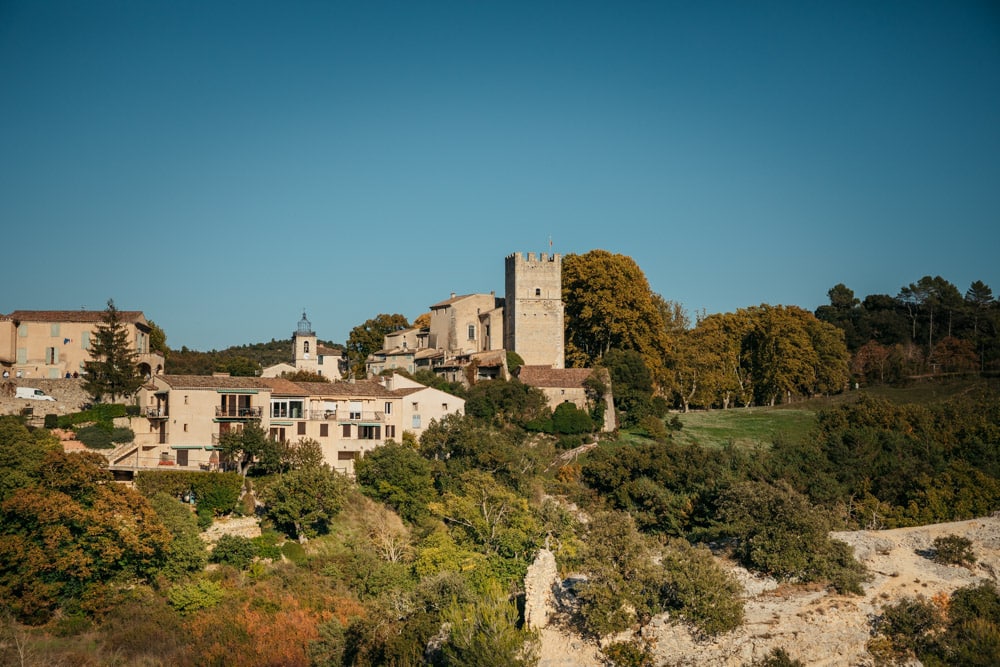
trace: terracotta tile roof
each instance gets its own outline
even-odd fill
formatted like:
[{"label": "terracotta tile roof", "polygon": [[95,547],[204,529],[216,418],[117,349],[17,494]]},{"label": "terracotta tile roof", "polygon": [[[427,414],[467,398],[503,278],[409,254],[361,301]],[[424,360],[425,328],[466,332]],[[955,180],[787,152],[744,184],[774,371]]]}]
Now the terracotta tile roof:
[{"label": "terracotta tile roof", "polygon": [[517,375],[520,381],[529,385],[542,388],[582,388],[585,380],[593,373],[593,369],[587,368],[577,368],[557,369],[541,365],[521,366]]},{"label": "terracotta tile roof", "polygon": [[276,377],[278,378],[260,378],[264,383],[271,387],[273,395],[306,396],[309,392],[299,385],[299,384],[284,378]]},{"label": "terracotta tile roof", "polygon": [[325,396],[349,399],[353,397],[392,397],[392,393],[377,382],[368,380],[359,380],[353,383],[342,381],[328,383],[306,382],[295,383],[309,395]]},{"label": "terracotta tile roof", "polygon": [[182,375],[162,375],[157,377],[174,389],[186,388],[197,389],[261,389],[270,391],[271,387],[266,382],[264,378],[248,377],[214,376]]},{"label": "terracotta tile roof", "polygon": [[479,362],[479,366],[484,367],[496,367],[505,365],[506,361],[506,350],[491,350],[471,354],[470,358]]},{"label": "terracotta tile roof", "polygon": [[[97,323],[103,321],[105,314],[103,310],[17,310],[1,317],[20,322],[93,322]],[[120,319],[125,322],[138,322],[147,323],[142,311],[118,311]]]}]

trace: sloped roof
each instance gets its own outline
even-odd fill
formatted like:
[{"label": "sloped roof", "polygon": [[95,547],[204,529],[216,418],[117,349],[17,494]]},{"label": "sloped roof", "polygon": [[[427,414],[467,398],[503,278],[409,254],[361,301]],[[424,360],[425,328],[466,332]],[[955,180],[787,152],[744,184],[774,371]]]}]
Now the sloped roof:
[{"label": "sloped roof", "polygon": [[517,375],[518,379],[525,384],[541,388],[583,388],[583,383],[594,371],[590,368],[574,368],[558,369],[542,365],[528,365],[520,367]]},{"label": "sloped roof", "polygon": [[156,376],[174,389],[184,388],[201,389],[256,389],[271,390],[271,386],[266,383],[268,379],[253,377],[211,376],[187,375],[162,375]]},{"label": "sloped roof", "polygon": [[[16,310],[2,317],[20,322],[91,322],[98,323],[103,321],[105,316],[105,310]],[[140,322],[145,324],[146,320],[142,311],[118,311],[119,318],[126,322]]]},{"label": "sloped roof", "polygon": [[310,393],[297,383],[280,377],[274,378],[262,378],[263,382],[272,388],[272,394],[296,396],[305,396]]},{"label": "sloped roof", "polygon": [[470,358],[478,361],[480,367],[493,367],[504,366],[506,362],[506,350],[490,350],[471,354]]},{"label": "sloped roof", "polygon": [[394,394],[377,382],[368,380],[359,380],[355,382],[346,382],[342,381],[326,383],[318,382],[299,382],[295,383],[310,395],[316,395],[342,398],[361,397],[392,397]]}]

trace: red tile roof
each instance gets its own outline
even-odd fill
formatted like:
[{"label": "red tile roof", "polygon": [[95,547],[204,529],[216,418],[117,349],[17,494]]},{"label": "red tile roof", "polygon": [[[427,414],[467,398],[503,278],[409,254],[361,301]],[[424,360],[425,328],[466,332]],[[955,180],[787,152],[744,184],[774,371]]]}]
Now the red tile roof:
[{"label": "red tile roof", "polygon": [[582,388],[585,380],[593,373],[593,369],[587,368],[577,368],[557,369],[541,365],[526,365],[519,368],[517,376],[522,383],[541,388]]},{"label": "red tile roof", "polygon": [[[102,322],[105,316],[105,311],[85,310],[16,310],[7,315],[3,315],[2,318],[22,322]],[[138,322],[147,323],[142,311],[118,311],[120,319],[126,322]]]}]

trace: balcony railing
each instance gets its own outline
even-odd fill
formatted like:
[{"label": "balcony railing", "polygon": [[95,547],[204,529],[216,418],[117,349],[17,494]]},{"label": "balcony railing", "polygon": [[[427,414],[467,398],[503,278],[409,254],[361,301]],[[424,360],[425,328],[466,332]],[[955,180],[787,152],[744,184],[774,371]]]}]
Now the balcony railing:
[{"label": "balcony railing", "polygon": [[346,410],[312,410],[308,412],[308,418],[312,420],[346,422],[385,422],[385,412],[375,411],[365,411],[353,412]]},{"label": "balcony railing", "polygon": [[168,417],[166,408],[150,407],[146,407],[145,410],[144,416],[151,419],[160,419]]},{"label": "balcony railing", "polygon": [[215,410],[216,417],[221,417],[243,419],[260,418],[262,415],[262,407],[235,407],[231,408],[218,406]]}]

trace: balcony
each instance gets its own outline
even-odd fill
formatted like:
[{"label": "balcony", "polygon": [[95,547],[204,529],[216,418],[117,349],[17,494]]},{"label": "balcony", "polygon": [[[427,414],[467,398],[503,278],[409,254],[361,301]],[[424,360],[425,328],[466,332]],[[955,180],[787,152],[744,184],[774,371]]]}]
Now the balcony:
[{"label": "balcony", "polygon": [[246,419],[259,419],[262,415],[262,407],[225,407],[217,406],[215,409],[215,414],[217,418]]},{"label": "balcony", "polygon": [[154,407],[146,407],[144,412],[144,416],[149,419],[164,419],[168,417],[166,408]]},{"label": "balcony", "polygon": [[369,411],[353,412],[346,410],[311,410],[308,416],[309,420],[334,421],[345,423],[370,422],[385,422],[385,412],[375,411]]}]

